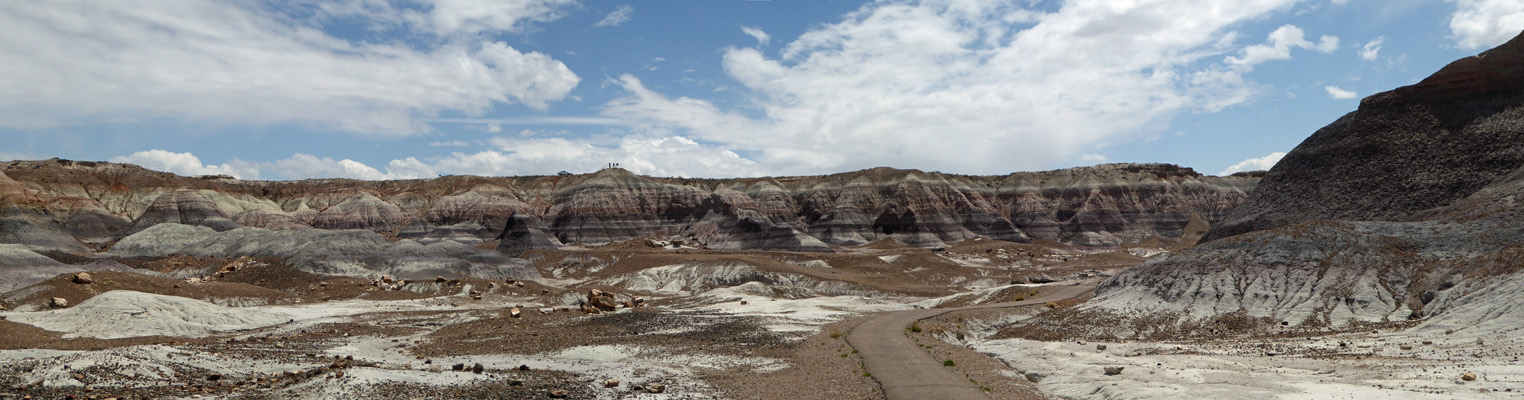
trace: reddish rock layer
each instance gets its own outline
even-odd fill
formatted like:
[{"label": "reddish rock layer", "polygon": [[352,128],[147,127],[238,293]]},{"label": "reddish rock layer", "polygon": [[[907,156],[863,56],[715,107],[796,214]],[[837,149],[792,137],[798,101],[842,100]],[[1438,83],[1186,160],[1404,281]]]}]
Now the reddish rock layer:
[{"label": "reddish rock layer", "polygon": [[[732,179],[683,179],[643,177],[616,168],[585,175],[542,177],[487,177],[455,176],[426,180],[381,181],[317,180],[275,182],[183,177],[122,164],[53,160],[0,163],[0,170],[16,181],[0,189],[32,196],[38,201],[71,199],[60,213],[98,219],[88,231],[110,231],[118,238],[164,221],[208,226],[221,230],[241,225],[275,229],[361,229],[426,243],[448,240],[474,244],[500,239],[513,214],[534,220],[536,229],[556,242],[596,245],[651,234],[689,234],[713,248],[822,251],[829,245],[855,245],[885,239],[928,248],[978,237],[1020,241],[1043,239],[1090,245],[1112,245],[1152,238],[1178,239],[1193,215],[1211,222],[1241,201],[1259,178],[1251,176],[1212,177],[1167,164],[1119,164],[998,176],[965,176],[883,168],[823,176]],[[532,247],[544,247],[548,241],[534,240]]]}]

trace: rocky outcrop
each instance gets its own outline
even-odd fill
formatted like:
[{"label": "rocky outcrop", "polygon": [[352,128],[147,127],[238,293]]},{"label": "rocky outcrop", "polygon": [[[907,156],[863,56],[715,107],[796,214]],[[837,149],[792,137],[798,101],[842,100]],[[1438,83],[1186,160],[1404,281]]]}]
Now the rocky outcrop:
[{"label": "rocky outcrop", "polygon": [[124,237],[163,223],[170,223],[208,227],[218,231],[231,230],[239,226],[227,217],[212,201],[196,191],[188,190],[176,190],[171,193],[162,194],[149,206],[145,212],[124,229],[118,233],[118,237]]},{"label": "rocky outcrop", "polygon": [[[1095,300],[1082,307],[1089,320],[1111,321],[1094,329],[1116,336],[1148,335],[1150,331],[1177,334],[1180,326],[1206,327],[1226,314],[1308,327],[1339,327],[1355,321],[1384,322],[1422,319],[1446,326],[1478,326],[1490,320],[1517,321],[1522,317],[1516,290],[1499,284],[1519,281],[1524,270],[1524,206],[1516,201],[1524,195],[1524,39],[1517,38],[1499,48],[1453,63],[1419,84],[1368,97],[1358,109],[1312,135],[1269,171],[1249,199],[1209,233],[1205,244],[1150,261],[1120,273],[1097,288]],[[1060,321],[1031,321],[1029,328],[1056,327]],[[1174,316],[1180,324],[1169,324],[1163,316]]]},{"label": "rocky outcrop", "polygon": [[37,251],[69,251],[78,252],[88,250],[67,231],[62,228],[56,219],[44,212],[14,203],[0,202],[0,244],[20,244]]},{"label": "rocky outcrop", "polygon": [[47,229],[68,226],[67,234],[85,243],[105,245],[160,223],[206,226],[222,232],[242,225],[280,231],[360,229],[424,244],[451,242],[474,245],[503,238],[513,215],[528,235],[499,244],[508,253],[550,246],[550,242],[595,246],[651,235],[678,235],[698,239],[694,245],[717,249],[759,249],[827,252],[834,246],[858,245],[885,239],[914,246],[937,247],[978,237],[1017,241],[1040,239],[1087,245],[1114,245],[1157,238],[1170,241],[1188,240],[1182,230],[1193,218],[1211,223],[1245,198],[1258,180],[1257,176],[1209,177],[1185,168],[1160,164],[1117,164],[1000,176],[965,176],[883,168],[823,176],[730,179],[682,179],[643,177],[616,168],[585,175],[501,178],[454,176],[425,180],[367,182],[342,179],[272,182],[181,177],[120,164],[56,160],[0,162],[0,170],[15,179],[11,185],[0,181],[0,192],[26,201],[20,210],[47,217],[32,225]]},{"label": "rocky outcrop", "polygon": [[398,237],[415,239],[423,243],[450,240],[474,244],[492,240],[502,234],[504,225],[510,222],[510,216],[520,213],[527,215],[533,210],[531,206],[517,199],[511,190],[497,185],[480,185],[459,194],[442,197],[433,203],[421,218],[411,223],[400,233]]},{"label": "rocky outcrop", "polygon": [[496,250],[505,254],[517,255],[529,250],[554,249],[561,247],[562,243],[554,237],[546,233],[543,225],[537,220],[527,215],[513,213],[507,220],[501,234],[497,239],[498,243]]},{"label": "rocky outcrop", "polygon": [[1492,184],[1524,165],[1524,93],[1524,39],[1517,38],[1497,48],[1454,62],[1417,84],[1370,96],[1362,101],[1359,109],[1322,128],[1286,155],[1260,182],[1257,191],[1206,235],[1204,241],[1306,221],[1324,220],[1409,221],[1425,210],[1446,206]]},{"label": "rocky outcrop", "polygon": [[333,230],[348,229],[361,229],[376,232],[393,232],[398,230],[407,218],[399,206],[387,202],[369,193],[362,192],[323,210],[314,217],[310,225],[316,228]]}]

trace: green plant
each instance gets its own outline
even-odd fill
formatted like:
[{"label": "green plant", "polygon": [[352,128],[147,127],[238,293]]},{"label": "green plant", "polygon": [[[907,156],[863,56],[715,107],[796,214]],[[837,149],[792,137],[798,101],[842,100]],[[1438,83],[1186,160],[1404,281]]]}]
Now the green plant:
[{"label": "green plant", "polygon": [[840,332],[832,331],[829,336],[833,339],[837,339],[841,337],[842,335]]},{"label": "green plant", "polygon": [[922,328],[920,327],[918,323],[914,323],[906,329],[910,331],[916,333],[920,333],[922,332]]},{"label": "green plant", "polygon": [[943,365],[948,367],[952,367],[956,366],[956,363],[952,360],[948,360],[944,361]]}]

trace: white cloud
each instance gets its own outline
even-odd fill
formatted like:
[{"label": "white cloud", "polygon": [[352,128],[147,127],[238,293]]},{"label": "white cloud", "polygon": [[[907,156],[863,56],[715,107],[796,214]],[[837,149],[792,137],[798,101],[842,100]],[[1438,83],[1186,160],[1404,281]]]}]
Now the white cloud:
[{"label": "white cloud", "polygon": [[1246,171],[1267,170],[1271,168],[1287,154],[1283,152],[1275,152],[1263,157],[1248,159],[1233,165],[1218,174],[1224,176],[1239,172]]},{"label": "white cloud", "polygon": [[636,173],[657,176],[716,177],[758,176],[768,173],[754,162],[726,149],[703,145],[684,136],[651,134],[632,134],[619,139],[612,147],[601,145],[596,141],[562,138],[518,138],[498,137],[488,141],[497,149],[470,154],[458,153],[433,161],[432,167],[442,173],[501,176],[551,174],[563,170],[580,173],[596,171],[611,162],[621,163],[622,167]]},{"label": "white cloud", "polygon": [[1381,47],[1384,41],[1384,37],[1379,37],[1364,45],[1359,52],[1361,58],[1368,61],[1374,61],[1378,58]]},{"label": "white cloud", "polygon": [[267,172],[272,172],[286,179],[333,178],[345,178],[365,180],[382,180],[432,178],[437,176],[435,169],[413,157],[391,161],[384,172],[360,162],[349,159],[335,160],[328,157],[320,157],[303,153],[296,153],[291,158],[270,162],[258,163],[259,168]]},{"label": "white cloud", "polygon": [[32,160],[42,159],[44,157],[38,157],[29,153],[11,152],[0,152],[0,161]]},{"label": "white cloud", "polygon": [[577,0],[283,0],[272,5],[272,9],[290,11],[288,17],[302,19],[309,11],[315,21],[320,23],[338,19],[355,19],[367,24],[373,30],[406,29],[439,37],[462,37],[487,32],[524,33],[535,23],[554,21],[564,16],[566,8],[577,5]]},{"label": "white cloud", "polygon": [[[20,34],[0,35],[0,53],[7,57],[0,67],[0,123],[0,127],[24,128],[64,124],[164,118],[231,124],[298,124],[351,132],[392,135],[414,134],[430,130],[422,120],[448,110],[474,116],[500,103],[517,103],[539,109],[565,98],[580,80],[563,63],[539,52],[524,53],[502,42],[482,40],[479,32],[521,32],[529,23],[557,18],[558,8],[571,0],[515,1],[421,0],[426,11],[394,8],[384,1],[359,0],[275,5],[207,0],[181,0],[150,2],[107,2],[62,0],[11,4],[0,16],[0,25]],[[325,18],[361,15],[380,29],[408,29],[410,34],[429,34],[449,38],[418,48],[394,42],[353,42],[330,36],[318,28]],[[307,10],[301,4],[317,9],[308,19],[278,13],[277,9]]]},{"label": "white cloud", "polygon": [[[627,121],[634,128],[673,131],[705,143],[753,154],[761,168],[788,174],[815,173],[883,165],[973,173],[998,173],[1050,166],[1101,145],[1141,140],[1167,127],[1172,117],[1183,112],[1210,112],[1251,99],[1259,86],[1244,78],[1245,69],[1217,61],[1232,49],[1234,25],[1288,9],[1298,0],[1155,0],[1145,1],[1071,0],[1050,11],[1022,9],[1031,2],[932,0],[914,2],[889,0],[872,2],[845,16],[842,22],[815,27],[784,47],[776,59],[755,48],[728,48],[722,58],[726,74],[740,85],[746,100],[730,109],[699,98],[665,96],[629,74],[613,80],[629,94],[606,104],[603,115]],[[1337,38],[1326,37],[1312,44],[1293,26],[1271,36],[1271,49],[1305,48],[1328,52],[1337,47]],[[1248,59],[1242,62],[1261,63],[1278,57]]]},{"label": "white cloud", "polygon": [[1453,37],[1461,48],[1468,49],[1488,48],[1502,44],[1524,31],[1524,2],[1516,0],[1450,0],[1457,3],[1457,11],[1451,16],[1450,27]]},{"label": "white cloud", "polygon": [[1108,161],[1108,157],[1101,154],[1090,153],[1079,156],[1081,161],[1092,162],[1104,162]]},{"label": "white cloud", "polygon": [[770,35],[758,27],[742,26],[741,29],[745,34],[752,37],[757,40],[760,46],[765,46],[769,44],[770,40]]},{"label": "white cloud", "polygon": [[593,25],[593,27],[616,27],[631,19],[634,10],[632,6],[628,5],[620,5],[613,11],[608,14],[602,19]]},{"label": "white cloud", "polygon": [[120,163],[128,163],[138,165],[148,169],[190,176],[205,175],[228,175],[242,179],[260,179],[259,170],[252,164],[236,160],[231,163],[216,165],[203,164],[200,159],[191,153],[176,153],[158,149],[137,152],[126,156],[113,157],[110,161]]},{"label": "white cloud", "polygon": [[488,123],[486,126],[486,130],[491,133],[500,133],[502,130],[501,124],[497,123]]},{"label": "white cloud", "polygon": [[466,147],[471,145],[466,142],[458,140],[453,140],[451,141],[441,141],[431,142],[429,146],[438,147]]},{"label": "white cloud", "polygon": [[[110,161],[136,164],[152,169],[188,175],[226,174],[245,179],[286,179],[341,178],[368,180],[387,180],[429,178],[449,174],[497,176],[550,175],[559,171],[594,172],[612,161],[635,173],[657,176],[710,177],[760,176],[772,172],[761,168],[755,162],[727,149],[701,144],[684,136],[653,133],[637,133],[624,136],[611,146],[600,140],[559,138],[534,138],[536,132],[526,130],[517,137],[496,137],[487,141],[491,149],[474,153],[454,152],[446,156],[421,159],[414,157],[392,160],[384,168],[376,168],[359,161],[297,153],[286,159],[261,162],[235,161],[219,165],[206,165],[192,153],[174,153],[156,149],[114,158]],[[470,146],[466,141],[432,142],[434,146]]]},{"label": "white cloud", "polygon": [[1325,86],[1324,88],[1330,97],[1334,99],[1353,99],[1358,97],[1358,93],[1343,89],[1337,86]]},{"label": "white cloud", "polygon": [[1338,37],[1328,36],[1322,36],[1316,44],[1306,40],[1304,31],[1300,28],[1293,25],[1284,25],[1270,34],[1268,38],[1268,44],[1262,45],[1254,45],[1244,48],[1240,56],[1227,58],[1226,63],[1243,70],[1252,70],[1254,66],[1272,60],[1282,60],[1291,59],[1291,52],[1292,48],[1311,49],[1324,53],[1328,53],[1337,49],[1339,41]]}]

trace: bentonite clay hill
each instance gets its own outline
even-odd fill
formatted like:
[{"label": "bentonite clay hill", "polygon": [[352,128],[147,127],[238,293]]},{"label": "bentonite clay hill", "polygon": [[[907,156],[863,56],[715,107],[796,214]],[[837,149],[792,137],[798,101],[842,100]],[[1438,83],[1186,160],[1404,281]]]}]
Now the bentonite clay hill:
[{"label": "bentonite clay hill", "polygon": [[53,160],[1,163],[5,224],[0,227],[0,243],[21,243],[40,250],[81,250],[80,244],[105,245],[164,223],[201,226],[220,232],[243,226],[274,230],[359,229],[426,244],[447,240],[473,245],[504,239],[517,242],[497,244],[508,252],[570,244],[600,245],[653,234],[688,235],[707,248],[821,251],[887,239],[914,246],[934,247],[978,237],[1016,241],[1040,239],[1083,245],[1115,245],[1152,239],[1181,240],[1192,218],[1213,222],[1245,198],[1259,178],[1250,174],[1221,177],[1202,176],[1189,169],[1157,164],[1116,164],[1044,172],[978,177],[882,168],[827,176],[712,180],[641,177],[616,168],[585,175],[507,178],[455,176],[426,180],[388,181],[313,180],[293,182],[259,182],[210,177],[182,177],[121,164]]},{"label": "bentonite clay hill", "polygon": [[[1524,190],[1524,38],[1515,38],[1502,46],[1453,63],[1418,84],[1367,97],[1353,113],[1316,132],[1269,171],[1250,198],[1207,235],[1208,243],[1142,264],[1102,284],[1088,309],[1099,315],[1067,315],[1073,319],[1032,322],[1057,331],[1073,332],[1087,317],[1110,320],[1085,335],[1140,337],[1197,333],[1209,335],[1228,328],[1222,316],[1233,315],[1238,328],[1251,330],[1281,325],[1311,329],[1342,328],[1352,323],[1404,323],[1421,320],[1426,330],[1468,329],[1475,334],[1516,330],[1523,319],[1524,226],[1519,225],[1524,209],[1517,201]],[[1145,314],[1152,324],[1122,324],[1116,322]]]}]

